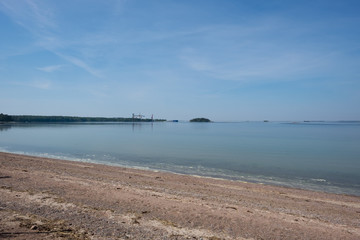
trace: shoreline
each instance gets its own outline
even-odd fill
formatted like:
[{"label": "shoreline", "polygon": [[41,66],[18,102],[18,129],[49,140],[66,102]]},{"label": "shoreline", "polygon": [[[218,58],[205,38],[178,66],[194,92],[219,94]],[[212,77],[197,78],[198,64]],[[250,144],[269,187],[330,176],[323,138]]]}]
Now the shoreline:
[{"label": "shoreline", "polygon": [[238,176],[225,173],[215,175],[215,173],[209,173],[217,169],[204,169],[209,174],[191,172],[181,171],[177,169],[161,168],[153,168],[149,166],[140,166],[110,162],[97,161],[93,159],[76,158],[65,156],[61,156],[49,154],[33,154],[25,152],[16,152],[6,151],[6,149],[0,149],[0,153],[5,153],[29,156],[33,157],[46,158],[76,162],[86,163],[102,165],[139,170],[168,173],[195,177],[224,180],[227,181],[244,182],[289,188],[294,189],[298,189],[325,193],[346,195],[360,197],[360,192],[353,187],[341,187],[337,185],[319,185],[318,182],[328,182],[324,179],[301,179],[295,180],[286,178],[257,175]]},{"label": "shoreline", "polygon": [[91,163],[46,158],[0,152],[0,237],[7,237],[19,239],[164,239],[293,239],[360,239],[360,197],[341,194],[336,194],[254,183],[187,175],[158,171],[128,168]]}]

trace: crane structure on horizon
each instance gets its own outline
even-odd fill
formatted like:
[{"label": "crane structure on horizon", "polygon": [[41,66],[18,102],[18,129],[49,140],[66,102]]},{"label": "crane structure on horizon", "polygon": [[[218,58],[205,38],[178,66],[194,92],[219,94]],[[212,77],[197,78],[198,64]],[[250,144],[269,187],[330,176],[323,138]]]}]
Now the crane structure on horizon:
[{"label": "crane structure on horizon", "polygon": [[[133,121],[136,119],[142,120],[141,119],[145,118],[145,115],[139,114],[141,113],[137,114],[132,113],[132,117]],[[154,117],[152,113],[151,117],[151,121],[154,121]]]},{"label": "crane structure on horizon", "polygon": [[133,112],[132,117],[134,119],[143,119],[141,118],[145,117],[145,115],[139,114],[134,114]]}]

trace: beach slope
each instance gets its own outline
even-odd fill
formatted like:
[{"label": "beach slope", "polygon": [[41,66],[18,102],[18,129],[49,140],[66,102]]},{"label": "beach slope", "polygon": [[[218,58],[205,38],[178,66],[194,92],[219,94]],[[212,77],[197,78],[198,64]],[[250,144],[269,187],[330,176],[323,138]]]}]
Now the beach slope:
[{"label": "beach slope", "polygon": [[209,239],[213,240],[220,239],[360,239],[360,197],[324,193],[249,183],[140,170],[102,165],[51,159],[4,153],[0,153],[0,238],[11,239]]}]

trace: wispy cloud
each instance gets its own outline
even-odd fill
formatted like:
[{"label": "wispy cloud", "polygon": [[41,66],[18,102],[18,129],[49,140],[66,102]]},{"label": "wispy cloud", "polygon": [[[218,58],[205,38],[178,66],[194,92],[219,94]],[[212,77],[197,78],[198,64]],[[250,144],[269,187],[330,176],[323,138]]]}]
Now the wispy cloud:
[{"label": "wispy cloud", "polygon": [[39,31],[43,33],[51,28],[52,29],[56,27],[55,21],[53,19],[53,14],[50,8],[43,7],[39,7],[35,0],[25,0],[23,1],[15,0],[12,1],[1,1],[0,4],[2,10],[9,16],[13,19],[13,21],[20,25],[29,31],[35,34],[39,34]]},{"label": "wispy cloud", "polygon": [[[13,21],[21,26],[33,35],[36,40],[37,45],[56,55],[64,60],[77,67],[81,68],[95,77],[101,78],[99,72],[91,67],[86,63],[86,59],[82,59],[63,53],[63,50],[68,47],[66,43],[67,41],[62,40],[61,35],[55,34],[58,29],[52,6],[48,6],[49,2],[41,2],[41,5],[35,0],[28,0],[22,1],[14,0],[12,1],[0,1],[0,10],[9,16]],[[40,71],[51,72],[61,69],[60,65],[51,66],[38,68]]]},{"label": "wispy cloud", "polygon": [[83,61],[80,59],[69,55],[65,55],[59,52],[55,51],[54,52],[55,54],[69,62],[78,67],[81,68],[86,71],[92,75],[96,77],[101,78],[103,77],[101,73],[97,70],[94,69],[87,64]]},{"label": "wispy cloud", "polygon": [[[303,43],[297,39],[302,37],[286,23],[275,21],[263,21],[253,25],[244,27],[241,25],[215,26],[206,31],[202,35],[201,42],[194,44],[197,40],[194,41],[191,47],[184,48],[179,54],[179,59],[187,68],[204,76],[222,80],[227,80],[245,82],[255,81],[259,80],[264,81],[272,81],[299,80],[300,74],[305,74],[314,76],[329,71],[333,71],[330,66],[336,67],[334,54],[329,54],[328,48],[325,50],[319,47],[322,43],[314,42],[310,44]],[[287,32],[286,36],[282,38],[277,37],[277,32]]]},{"label": "wispy cloud", "polygon": [[254,56],[248,55],[236,58],[229,61],[225,59],[202,56],[201,54],[182,55],[180,58],[186,66],[194,71],[198,72],[210,77],[222,80],[228,80],[246,82],[253,81],[259,79],[269,81],[280,81],[289,79],[293,79],[296,75],[307,72],[311,72],[316,73],[317,68],[325,67],[325,62],[321,62],[320,59],[327,61],[320,56],[295,52],[293,53],[285,53],[269,56]]},{"label": "wispy cloud", "polygon": [[64,66],[62,65],[53,65],[49,66],[41,67],[37,68],[38,70],[50,73],[58,70],[62,68]]},{"label": "wispy cloud", "polygon": [[53,84],[51,80],[45,79],[37,79],[35,80],[23,82],[12,81],[11,84],[18,86],[21,86],[33,88],[44,90],[48,90],[52,88],[53,86]]},{"label": "wispy cloud", "polygon": [[50,89],[52,86],[52,82],[48,80],[38,80],[33,82],[29,85],[35,88],[46,90]]}]

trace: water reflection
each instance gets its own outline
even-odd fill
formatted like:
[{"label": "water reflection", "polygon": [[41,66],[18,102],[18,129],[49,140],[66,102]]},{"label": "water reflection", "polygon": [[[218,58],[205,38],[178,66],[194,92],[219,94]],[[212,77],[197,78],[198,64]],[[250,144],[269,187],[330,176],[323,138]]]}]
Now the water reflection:
[{"label": "water reflection", "polygon": [[6,130],[12,128],[66,128],[71,127],[92,126],[110,125],[124,126],[129,126],[131,125],[133,129],[141,129],[143,125],[144,126],[149,126],[153,127],[153,122],[149,123],[135,122],[83,122],[79,123],[20,123],[4,124],[0,124],[0,131],[2,130]]},{"label": "water reflection", "polygon": [[153,122],[147,123],[136,122],[132,122],[132,130],[133,132],[137,131],[141,131],[144,126],[147,127],[149,127],[150,125],[152,132],[153,130],[154,124]]},{"label": "water reflection", "polygon": [[11,127],[11,125],[7,125],[3,124],[5,125],[0,124],[0,131],[6,131],[10,129]]}]

